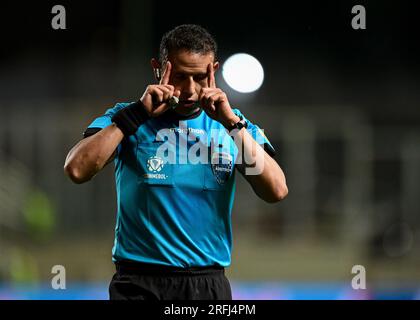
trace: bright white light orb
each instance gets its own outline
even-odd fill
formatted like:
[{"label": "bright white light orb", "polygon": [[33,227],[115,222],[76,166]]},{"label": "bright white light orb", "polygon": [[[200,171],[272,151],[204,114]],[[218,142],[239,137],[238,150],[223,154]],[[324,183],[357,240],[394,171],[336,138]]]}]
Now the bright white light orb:
[{"label": "bright white light orb", "polygon": [[262,66],[258,60],[254,57],[248,54],[244,53],[239,53],[233,55],[227,59],[223,65],[222,72],[223,77],[227,84],[233,89],[239,92],[243,93],[247,93],[255,91],[259,89],[263,82],[264,78],[264,71]]}]

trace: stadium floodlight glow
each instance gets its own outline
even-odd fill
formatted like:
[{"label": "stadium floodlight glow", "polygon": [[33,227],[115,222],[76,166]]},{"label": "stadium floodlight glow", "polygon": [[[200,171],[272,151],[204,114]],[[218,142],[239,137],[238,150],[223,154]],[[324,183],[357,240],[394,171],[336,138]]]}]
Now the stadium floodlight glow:
[{"label": "stadium floodlight glow", "polygon": [[231,56],[227,59],[223,65],[222,72],[223,77],[227,84],[233,89],[239,92],[243,93],[247,93],[255,91],[259,89],[263,82],[264,78],[264,71],[262,66],[258,60],[254,57],[248,54],[244,53],[239,53]]}]

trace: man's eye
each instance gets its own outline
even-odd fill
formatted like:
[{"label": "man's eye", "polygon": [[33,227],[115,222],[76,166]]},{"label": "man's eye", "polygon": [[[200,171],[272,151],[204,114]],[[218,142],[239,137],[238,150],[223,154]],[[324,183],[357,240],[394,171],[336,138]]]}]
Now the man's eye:
[{"label": "man's eye", "polygon": [[200,76],[196,76],[195,79],[197,81],[201,81],[206,80],[207,76],[208,75],[198,75]]}]

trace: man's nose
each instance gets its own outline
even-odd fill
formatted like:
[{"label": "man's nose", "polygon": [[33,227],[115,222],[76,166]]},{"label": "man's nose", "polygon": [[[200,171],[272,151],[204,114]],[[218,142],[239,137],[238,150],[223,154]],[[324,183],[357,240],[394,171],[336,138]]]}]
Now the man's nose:
[{"label": "man's nose", "polygon": [[186,94],[191,95],[193,95],[195,92],[195,82],[193,78],[191,77],[189,77],[185,82],[183,90]]}]

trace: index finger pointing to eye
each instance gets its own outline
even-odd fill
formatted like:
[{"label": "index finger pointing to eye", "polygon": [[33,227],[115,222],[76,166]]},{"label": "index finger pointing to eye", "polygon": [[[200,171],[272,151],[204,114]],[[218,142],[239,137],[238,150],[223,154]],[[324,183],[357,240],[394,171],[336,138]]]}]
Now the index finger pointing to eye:
[{"label": "index finger pointing to eye", "polygon": [[208,79],[208,84],[210,88],[216,88],[216,84],[215,80],[214,73],[213,63],[210,63],[208,67],[209,76]]},{"label": "index finger pointing to eye", "polygon": [[169,83],[170,76],[171,72],[171,63],[168,61],[167,61],[165,70],[161,80],[160,84],[164,84],[165,85]]}]

